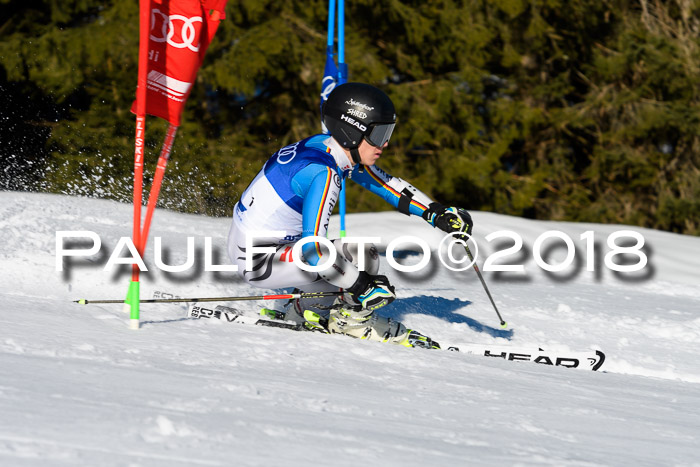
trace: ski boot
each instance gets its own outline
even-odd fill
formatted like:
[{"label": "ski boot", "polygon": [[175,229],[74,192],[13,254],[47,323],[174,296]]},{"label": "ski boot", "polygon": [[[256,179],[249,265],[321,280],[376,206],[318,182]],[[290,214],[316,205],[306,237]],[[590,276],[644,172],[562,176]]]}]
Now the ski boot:
[{"label": "ski boot", "polygon": [[303,311],[303,318],[304,320],[303,325],[306,330],[328,334],[329,332],[327,328],[328,322],[327,318],[325,318],[318,313],[308,309]]},{"label": "ski boot", "polygon": [[430,349],[441,349],[439,343],[426,336],[423,335],[416,331],[412,330],[408,330],[408,334],[405,342],[401,342],[401,345],[408,347],[414,347]]},{"label": "ski boot", "polygon": [[330,333],[338,333],[365,340],[377,341],[401,345],[407,347],[416,347],[432,349],[440,349],[439,344],[428,337],[406,327],[401,323],[390,318],[377,315],[372,311],[361,307],[344,304],[338,304],[339,306],[332,310],[330,314],[327,327]]},{"label": "ski boot", "polygon": [[[291,300],[284,305],[283,311],[262,309],[261,316],[265,311],[264,315],[273,319],[280,319],[297,323],[305,330],[324,333],[329,333],[327,327],[328,319],[321,314],[315,311],[308,309],[302,309],[299,300]],[[300,293],[299,289],[295,289],[293,293]]]}]

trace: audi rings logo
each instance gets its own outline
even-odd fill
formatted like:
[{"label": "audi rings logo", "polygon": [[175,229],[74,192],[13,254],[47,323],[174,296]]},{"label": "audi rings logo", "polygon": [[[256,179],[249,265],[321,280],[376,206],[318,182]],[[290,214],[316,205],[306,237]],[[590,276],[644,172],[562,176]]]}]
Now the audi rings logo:
[{"label": "audi rings logo", "polygon": [[296,156],[297,152],[296,152],[299,142],[284,147],[278,151],[278,155],[277,160],[278,163],[283,165],[289,163]]},{"label": "audi rings logo", "polygon": [[[150,38],[152,41],[160,43],[165,42],[171,46],[182,49],[187,48],[194,52],[198,52],[200,47],[198,35],[194,25],[195,22],[203,23],[202,17],[198,16],[189,18],[182,15],[172,15],[168,16],[157,9],[153,9],[151,13],[151,33]],[[176,28],[180,29],[179,37],[175,37]]]}]

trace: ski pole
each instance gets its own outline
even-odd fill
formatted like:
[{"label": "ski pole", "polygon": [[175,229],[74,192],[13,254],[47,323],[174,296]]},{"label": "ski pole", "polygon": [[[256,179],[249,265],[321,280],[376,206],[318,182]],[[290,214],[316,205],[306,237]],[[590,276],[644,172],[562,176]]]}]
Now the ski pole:
[{"label": "ski pole", "polygon": [[465,242],[464,246],[467,254],[469,258],[473,263],[473,267],[476,272],[491,303],[500,321],[501,327],[505,329],[507,327],[507,323],[503,319],[497,307],[487,286],[485,282],[482,274],[474,259],[472,254],[467,244]]},{"label": "ski pole", "polygon": [[[140,303],[171,303],[194,302],[236,301],[268,300],[291,299],[316,298],[342,295],[345,292],[307,292],[287,294],[260,295],[256,296],[213,297],[195,298],[148,299],[146,300],[140,300]],[[73,302],[85,305],[93,304],[124,303],[124,300],[94,300],[80,299]]]}]

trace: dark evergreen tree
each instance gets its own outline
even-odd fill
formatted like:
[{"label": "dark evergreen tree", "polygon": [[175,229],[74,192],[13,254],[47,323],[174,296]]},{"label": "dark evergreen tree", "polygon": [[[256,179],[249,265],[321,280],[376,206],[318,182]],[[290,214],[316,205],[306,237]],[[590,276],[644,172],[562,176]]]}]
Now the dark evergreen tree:
[{"label": "dark evergreen tree", "polygon": [[[387,2],[353,0],[346,3],[346,56],[351,80],[368,82],[384,89],[396,103],[400,123],[380,164],[391,173],[406,178],[444,203],[535,218],[632,224],[700,235],[700,142],[697,136],[700,2],[675,0],[398,0]],[[0,188],[29,189],[131,200],[134,119],[129,110],[135,93],[138,45],[138,2],[75,0],[61,2],[0,0],[0,139]],[[227,216],[240,193],[270,154],[283,145],[319,131],[319,89],[325,54],[327,1],[240,0],[228,2],[227,15],[210,48],[185,111],[163,187],[162,207]],[[152,173],[167,123],[150,117],[147,124],[147,180]],[[349,205],[353,210],[388,209],[387,205],[363,190],[349,190]]]}]

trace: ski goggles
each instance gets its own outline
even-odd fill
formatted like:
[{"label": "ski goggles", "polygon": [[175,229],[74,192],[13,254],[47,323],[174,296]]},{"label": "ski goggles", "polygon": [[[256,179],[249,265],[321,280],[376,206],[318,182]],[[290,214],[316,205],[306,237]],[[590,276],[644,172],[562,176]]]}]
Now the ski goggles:
[{"label": "ski goggles", "polygon": [[369,132],[365,135],[365,139],[373,146],[380,148],[384,146],[390,139],[396,123],[374,123],[369,126]]}]

